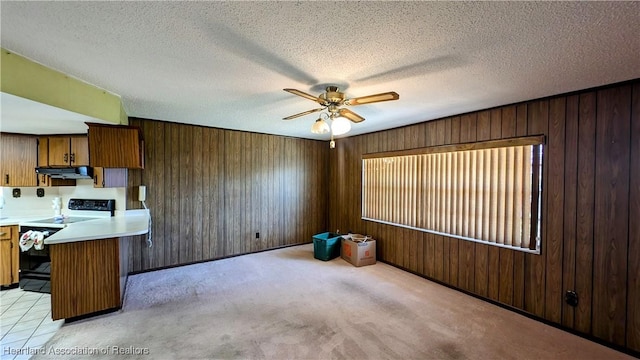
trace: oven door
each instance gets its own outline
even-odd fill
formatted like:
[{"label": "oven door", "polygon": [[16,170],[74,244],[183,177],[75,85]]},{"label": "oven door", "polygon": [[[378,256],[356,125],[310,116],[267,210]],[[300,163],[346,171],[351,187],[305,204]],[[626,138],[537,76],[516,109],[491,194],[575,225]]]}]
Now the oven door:
[{"label": "oven door", "polygon": [[[25,251],[21,251],[19,259],[20,277],[19,284],[20,288],[26,291],[30,291],[46,293],[50,293],[50,267],[51,263],[48,246],[44,245],[43,249],[37,249],[33,246]],[[45,233],[45,238],[59,229],[53,229],[33,227],[20,227],[20,237],[29,230],[36,231],[41,231]]]}]

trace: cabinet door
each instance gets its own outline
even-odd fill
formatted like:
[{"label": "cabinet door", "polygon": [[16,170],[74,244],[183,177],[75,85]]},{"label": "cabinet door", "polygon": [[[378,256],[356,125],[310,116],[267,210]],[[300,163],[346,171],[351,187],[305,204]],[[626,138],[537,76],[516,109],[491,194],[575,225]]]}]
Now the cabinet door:
[{"label": "cabinet door", "polygon": [[[17,255],[14,255],[14,250],[17,250],[17,240],[14,249],[13,242],[13,238],[14,226],[4,226],[0,228],[0,285],[8,285],[18,281],[17,274],[18,271],[16,267],[18,265],[17,260]],[[16,241],[18,236],[16,232]],[[14,272],[15,274],[15,280],[14,277]]]},{"label": "cabinet door", "polygon": [[66,167],[70,166],[70,137],[49,137],[49,154],[48,158],[49,162],[49,166],[57,166]]},{"label": "cabinet door", "polygon": [[89,128],[88,132],[90,161],[92,167],[117,168],[127,168],[144,169],[144,163],[143,142],[141,138],[141,132],[140,128],[132,126],[96,124],[88,122]]},{"label": "cabinet door", "polygon": [[38,186],[42,187],[46,187],[51,186],[50,179],[50,177],[44,174],[38,174]]},{"label": "cabinet door", "polygon": [[38,139],[38,162],[37,160],[38,167],[45,167],[49,166],[49,141],[48,137],[41,137],[39,138]]},{"label": "cabinet door", "polygon": [[94,184],[94,188],[103,188],[104,186],[104,168],[100,167],[94,167],[93,170],[94,174],[93,176]]},{"label": "cabinet door", "polygon": [[72,166],[89,166],[89,159],[88,136],[74,136],[70,138],[71,147],[70,160]]},{"label": "cabinet door", "polygon": [[0,173],[2,177],[1,182],[2,186],[15,187],[33,187],[37,186],[37,179],[35,169],[37,162],[37,138],[30,136],[1,134],[0,149]]},{"label": "cabinet door", "polygon": [[10,226],[11,230],[11,235],[12,239],[11,240],[12,262],[11,266],[12,268],[12,283],[19,283],[19,252],[20,254],[19,245],[19,228],[16,224],[15,226]]}]

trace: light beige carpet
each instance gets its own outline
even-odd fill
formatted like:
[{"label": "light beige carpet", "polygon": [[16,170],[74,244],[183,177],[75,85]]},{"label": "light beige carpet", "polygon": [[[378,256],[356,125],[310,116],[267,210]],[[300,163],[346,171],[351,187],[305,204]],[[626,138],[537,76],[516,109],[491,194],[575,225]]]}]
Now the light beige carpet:
[{"label": "light beige carpet", "polygon": [[45,348],[47,353],[33,358],[67,358],[80,359],[85,356],[53,355],[55,350],[91,354],[88,358],[123,358],[122,354],[151,359],[423,359],[632,359],[629,356],[381,263],[367,267],[356,268],[339,258],[326,262],[314,260],[312,244],[283,249],[131,276],[128,283],[124,308],[120,312],[64,325]]}]

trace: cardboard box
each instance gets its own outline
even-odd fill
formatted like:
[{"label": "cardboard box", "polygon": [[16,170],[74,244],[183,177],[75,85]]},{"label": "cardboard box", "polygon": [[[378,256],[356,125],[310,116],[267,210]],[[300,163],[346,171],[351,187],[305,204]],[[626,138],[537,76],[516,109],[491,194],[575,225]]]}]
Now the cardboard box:
[{"label": "cardboard box", "polygon": [[376,241],[372,239],[368,239],[364,241],[359,240],[364,238],[364,236],[356,234],[342,236],[341,244],[341,257],[348,262],[357,267],[375,264],[376,262]]}]

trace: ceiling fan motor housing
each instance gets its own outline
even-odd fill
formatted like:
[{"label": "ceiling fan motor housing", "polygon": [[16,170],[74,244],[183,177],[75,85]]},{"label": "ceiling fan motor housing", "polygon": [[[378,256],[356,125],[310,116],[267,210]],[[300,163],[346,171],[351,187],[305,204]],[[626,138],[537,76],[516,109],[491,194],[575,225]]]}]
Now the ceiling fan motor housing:
[{"label": "ceiling fan motor housing", "polygon": [[320,93],[319,98],[325,100],[331,104],[339,105],[343,103],[345,98],[345,94],[339,91],[338,87],[334,86],[328,86],[326,89],[326,93],[321,94]]}]

